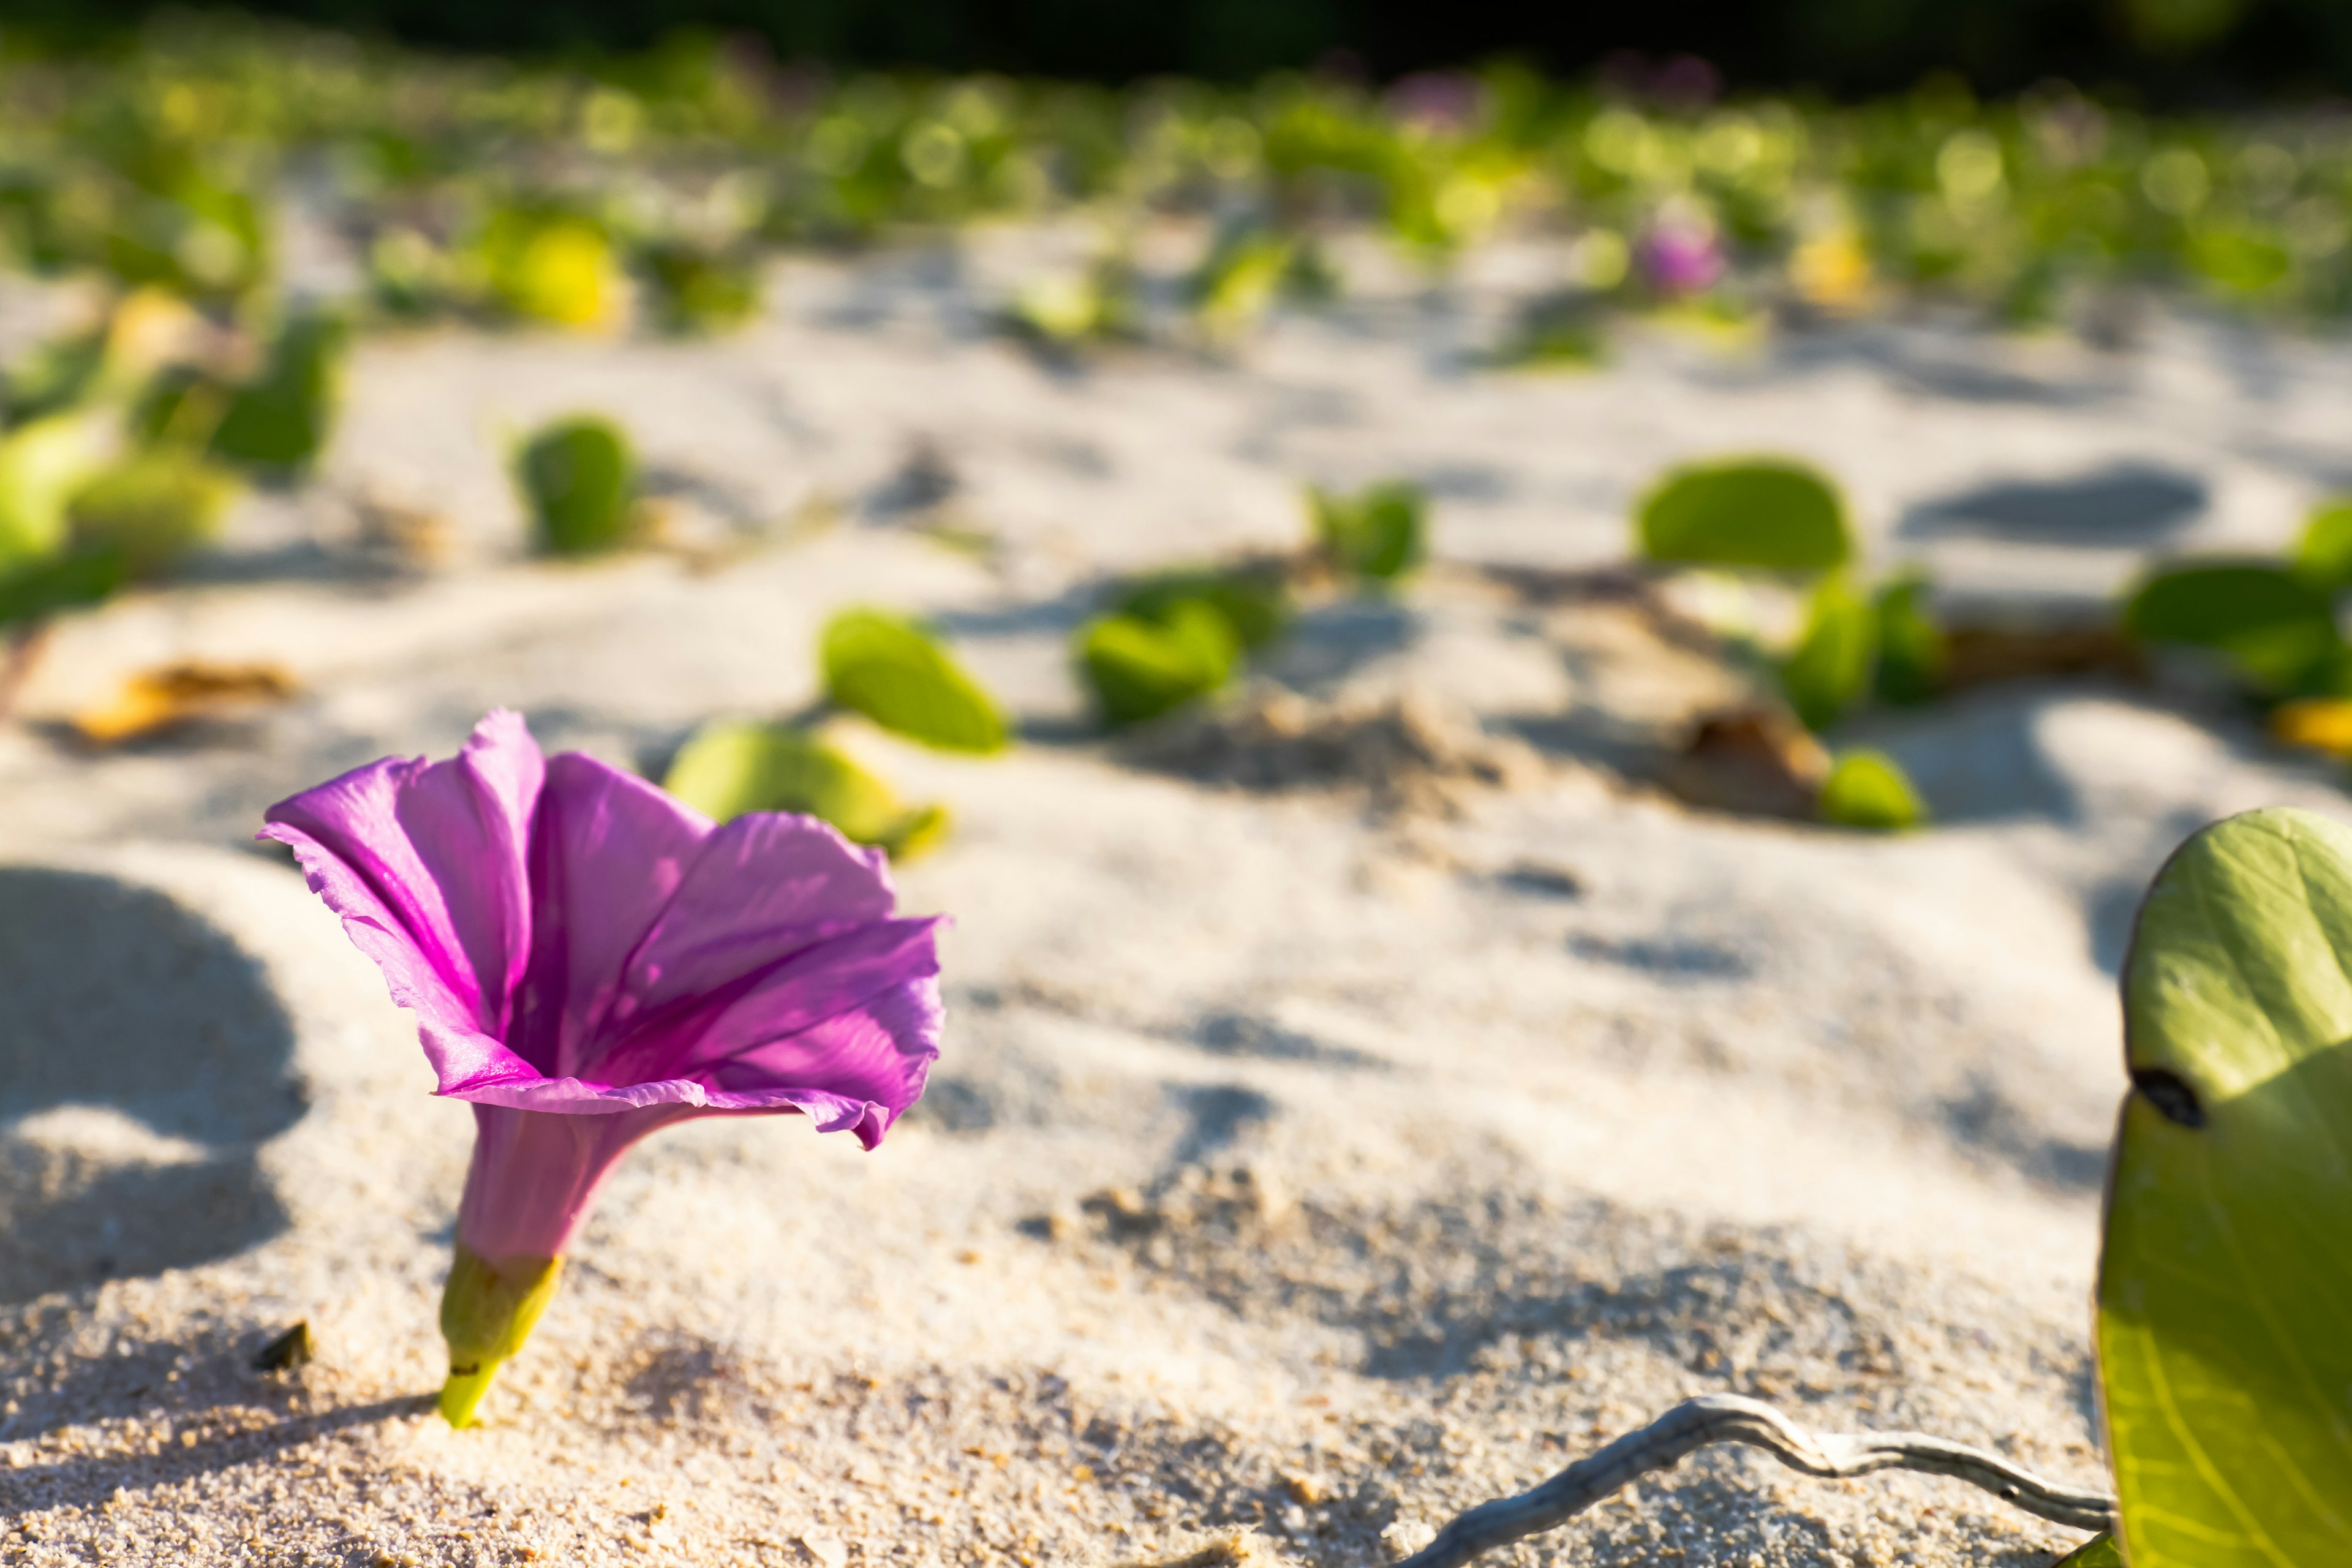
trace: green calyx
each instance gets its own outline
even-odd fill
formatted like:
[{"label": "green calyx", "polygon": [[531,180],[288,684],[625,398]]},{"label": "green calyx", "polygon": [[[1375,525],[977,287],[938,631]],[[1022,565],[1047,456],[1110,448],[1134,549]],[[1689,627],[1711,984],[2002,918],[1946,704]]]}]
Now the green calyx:
[{"label": "green calyx", "polygon": [[474,1412],[502,1363],[519,1352],[553,1294],[561,1275],[560,1258],[516,1257],[492,1263],[476,1255],[462,1241],[457,1243],[441,1305],[441,1329],[449,1349],[450,1371],[440,1398],[440,1411],[454,1428],[474,1425]]}]

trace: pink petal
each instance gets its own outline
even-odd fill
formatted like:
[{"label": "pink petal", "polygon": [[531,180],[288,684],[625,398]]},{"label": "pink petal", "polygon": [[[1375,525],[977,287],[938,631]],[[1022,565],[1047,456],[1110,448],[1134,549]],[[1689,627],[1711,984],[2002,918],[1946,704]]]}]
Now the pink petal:
[{"label": "pink petal", "polygon": [[499,710],[483,719],[457,757],[439,763],[389,759],[361,768],[269,807],[262,836],[291,846],[311,888],[341,917],[354,942],[383,969],[395,1002],[452,1034],[501,1036],[507,1025],[507,1001],[530,954],[530,916],[526,858],[533,806],[545,765],[520,715]]},{"label": "pink petal", "polygon": [[532,844],[533,948],[507,1040],[516,1054],[550,1077],[580,1072],[614,1003],[621,995],[624,967],[679,887],[700,846],[715,830],[710,820],[653,784],[577,753],[562,753],[549,761]]},{"label": "pink petal", "polygon": [[477,1139],[457,1216],[458,1238],[485,1260],[554,1258],[564,1253],[616,1161],[631,1145],[649,1132],[694,1112],[682,1105],[661,1104],[613,1115],[550,1115],[477,1103]]}]

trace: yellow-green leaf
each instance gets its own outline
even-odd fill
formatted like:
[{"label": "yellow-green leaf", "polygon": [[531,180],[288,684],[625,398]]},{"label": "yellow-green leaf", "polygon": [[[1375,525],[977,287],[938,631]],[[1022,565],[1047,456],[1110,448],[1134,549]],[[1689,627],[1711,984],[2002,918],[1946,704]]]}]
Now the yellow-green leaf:
[{"label": "yellow-green leaf", "polygon": [[1008,725],[994,701],[925,628],[908,619],[872,610],[847,610],[835,616],[822,633],[820,657],[827,698],[839,707],[858,712],[884,728],[938,749],[982,753],[1000,752],[1009,742]]},{"label": "yellow-green leaf", "polygon": [[1636,511],[1639,552],[1653,561],[1795,572],[1831,570],[1845,563],[1852,551],[1844,502],[1832,482],[1811,466],[1777,458],[1690,465],[1673,470],[1643,500]]},{"label": "yellow-green leaf", "polygon": [[2123,982],[2126,1056],[2134,1087],[2122,1117],[2098,1289],[2098,1341],[2105,1419],[2121,1504],[2121,1540],[2131,1568],[2335,1568],[2352,1560],[2352,828],[2312,812],[2269,808],[2231,818],[2197,833],[2167,863],[2143,903]]},{"label": "yellow-green leaf", "polygon": [[946,833],[950,817],[942,805],[906,808],[887,784],[826,742],[786,726],[722,721],[703,726],[677,755],[663,783],[672,795],[722,822],[753,811],[789,812],[818,816],[855,842],[881,847],[895,858],[906,858],[934,846]]}]

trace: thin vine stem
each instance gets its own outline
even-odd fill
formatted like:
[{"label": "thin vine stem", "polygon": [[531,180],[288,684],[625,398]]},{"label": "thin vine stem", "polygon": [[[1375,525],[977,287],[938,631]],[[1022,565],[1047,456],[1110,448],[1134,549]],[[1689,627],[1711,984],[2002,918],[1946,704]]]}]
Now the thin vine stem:
[{"label": "thin vine stem", "polygon": [[1733,1394],[1712,1394],[1688,1400],[1639,1430],[1622,1437],[1525,1493],[1484,1503],[1456,1517],[1425,1547],[1395,1568],[1456,1568],[1486,1552],[1556,1527],[1649,1473],[1670,1468],[1694,1451],[1717,1443],[1738,1443],[1763,1450],[1789,1468],[1817,1478],[1842,1479],[1894,1468],[1957,1479],[2052,1522],[2094,1531],[2114,1527],[2116,1500],[2102,1492],[2078,1490],[2050,1482],[1988,1450],[1921,1434],[1898,1432],[1841,1434],[1811,1432],[1761,1402]]}]

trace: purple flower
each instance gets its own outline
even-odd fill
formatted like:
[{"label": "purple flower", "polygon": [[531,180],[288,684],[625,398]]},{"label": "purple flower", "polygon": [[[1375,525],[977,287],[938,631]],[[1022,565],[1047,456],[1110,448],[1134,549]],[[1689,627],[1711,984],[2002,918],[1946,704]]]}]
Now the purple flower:
[{"label": "purple flower", "polygon": [[1712,226],[1685,218],[1665,218],[1657,223],[1642,238],[1635,253],[1642,276],[1653,289],[1663,296],[1678,297],[1704,292],[1720,278],[1726,267]]},{"label": "purple flower", "polygon": [[383,971],[395,1004],[413,1011],[441,1094],[473,1102],[478,1133],[457,1216],[457,1254],[441,1311],[452,1367],[441,1405],[453,1425],[465,1425],[499,1362],[517,1351],[552,1291],[560,1259],[619,1155],[654,1129],[698,1115],[800,1112],[872,1148],[922,1090],[940,1029],[934,919],[898,918],[882,852],[858,848],[814,817],[752,813],[720,826],[647,783],[575,752],[545,759],[516,713],[488,714],[454,760],[380,760],[270,807],[262,837],[285,842],[356,944]]}]

